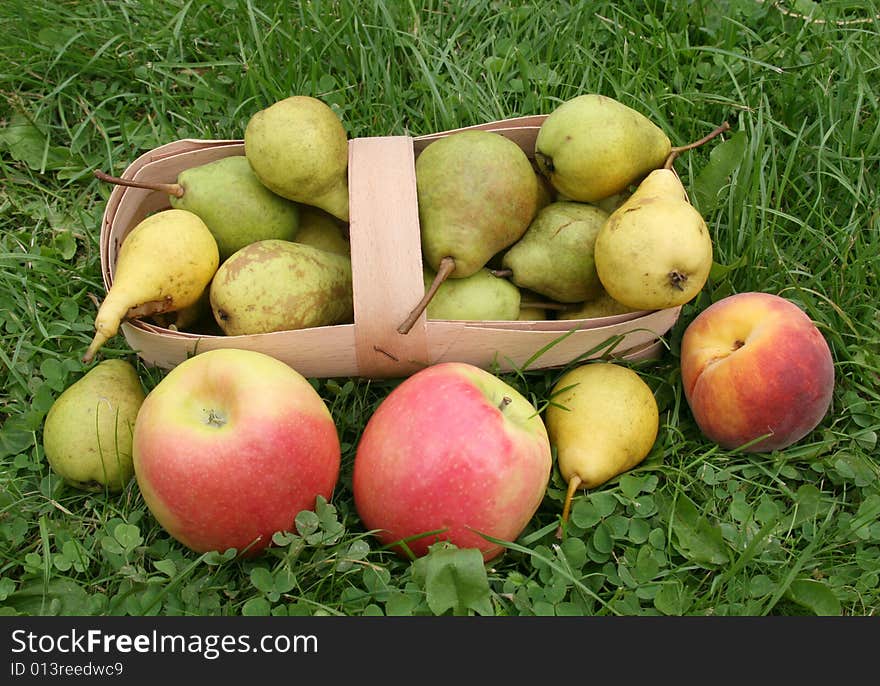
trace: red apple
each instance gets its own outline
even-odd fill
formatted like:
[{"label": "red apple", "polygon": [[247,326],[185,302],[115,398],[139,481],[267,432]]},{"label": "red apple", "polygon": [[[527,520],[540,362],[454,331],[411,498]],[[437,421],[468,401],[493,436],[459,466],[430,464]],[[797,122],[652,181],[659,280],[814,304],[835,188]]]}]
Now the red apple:
[{"label": "red apple", "polygon": [[[405,545],[416,557],[426,554],[430,545],[442,539],[462,548],[478,548],[486,561],[500,554],[505,548],[486,539],[481,533],[505,541],[514,541],[528,524],[544,497],[553,463],[547,431],[535,407],[509,384],[487,371],[470,364],[451,362],[429,366],[404,380],[388,394],[368,420],[356,449],[353,471],[354,504],[363,523],[387,546],[407,538]],[[402,557],[407,554],[403,545],[393,546]]]},{"label": "red apple", "polygon": [[758,292],[744,292],[717,301],[701,312],[687,327],[682,338],[680,361],[684,392],[695,420],[705,436],[726,449],[741,447],[748,452],[766,452],[787,447],[804,437],[816,427],[830,408],[835,377],[832,356],[827,342],[809,317],[794,303],[780,296]]},{"label": "red apple", "polygon": [[236,548],[243,557],[254,556],[270,544],[273,532],[294,530],[294,519],[301,510],[314,509],[317,495],[329,500],[339,476],[341,452],[336,426],[322,398],[301,374],[271,356],[247,350],[223,349],[196,354],[171,370],[148,394],[138,414],[133,435],[133,459],[137,483],[150,512],[170,535],[196,552]]}]

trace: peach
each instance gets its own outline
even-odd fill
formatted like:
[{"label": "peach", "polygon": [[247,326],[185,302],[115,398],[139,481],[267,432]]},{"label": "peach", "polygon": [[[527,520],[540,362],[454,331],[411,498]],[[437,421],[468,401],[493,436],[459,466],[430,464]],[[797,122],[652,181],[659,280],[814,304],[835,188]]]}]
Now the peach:
[{"label": "peach", "polygon": [[705,436],[725,449],[740,448],[749,452],[766,452],[787,447],[800,440],[818,426],[830,407],[835,377],[832,355],[826,340],[807,314],[790,300],[769,293],[745,292],[722,298],[698,314],[685,330],[681,344],[680,363],[685,396],[697,425]]}]

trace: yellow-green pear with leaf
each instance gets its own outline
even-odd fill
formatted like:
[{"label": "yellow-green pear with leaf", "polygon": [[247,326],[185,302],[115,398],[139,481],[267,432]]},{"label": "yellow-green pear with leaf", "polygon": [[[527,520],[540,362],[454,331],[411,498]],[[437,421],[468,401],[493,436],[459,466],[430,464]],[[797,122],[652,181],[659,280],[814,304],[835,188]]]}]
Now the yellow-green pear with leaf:
[{"label": "yellow-green pear with leaf", "polygon": [[129,482],[134,473],[132,458],[132,436],[137,415],[145,396],[137,371],[130,362],[120,359],[108,359],[99,363],[61,393],[51,406],[44,421],[42,441],[45,455],[52,469],[68,484],[81,490],[118,492]]},{"label": "yellow-green pear with leaf", "polygon": [[672,150],[671,141],[665,132],[644,114],[611,97],[588,92],[565,101],[550,113],[539,128],[535,144],[535,159],[539,169],[563,196],[572,200],[593,203],[622,192],[654,169],[661,167]]}]

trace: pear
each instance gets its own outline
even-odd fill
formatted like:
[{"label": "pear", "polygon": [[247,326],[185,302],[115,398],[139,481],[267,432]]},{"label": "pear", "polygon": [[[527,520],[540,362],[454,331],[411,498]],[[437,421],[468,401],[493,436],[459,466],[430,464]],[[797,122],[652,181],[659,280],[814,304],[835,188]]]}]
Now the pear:
[{"label": "pear", "polygon": [[50,466],[66,483],[83,490],[118,492],[129,482],[134,473],[132,458],[132,434],[136,418],[145,395],[135,368],[123,359],[108,359],[99,363],[61,393],[49,409],[43,425],[43,449]]},{"label": "pear", "polygon": [[[507,279],[496,276],[486,267],[467,277],[450,279],[441,284],[432,300],[427,305],[426,314],[428,319],[469,320],[515,320],[519,318],[521,298],[519,289]],[[423,275],[426,288],[430,287],[437,275],[429,268],[423,267]]]},{"label": "pear", "polygon": [[[517,241],[527,229],[537,210],[539,199],[538,179],[527,155],[516,143],[496,132],[472,130],[449,135],[431,142],[416,159],[415,168],[422,250],[425,265],[435,272],[437,285],[447,278],[463,278],[476,273],[497,253]],[[433,284],[398,328],[399,333],[407,333],[435,293]]]},{"label": "pear", "polygon": [[353,291],[351,261],[348,257],[296,242],[268,239],[245,246],[221,264],[210,286],[210,304],[218,325],[226,335],[244,335],[331,325],[350,321],[353,317]]},{"label": "pear", "polygon": [[210,307],[209,294],[209,287],[206,287],[195,303],[176,311],[160,313],[152,316],[153,321],[158,325],[173,331],[191,331],[204,328],[204,324],[214,324],[213,314]]},{"label": "pear", "polygon": [[217,241],[221,261],[243,246],[258,240],[273,238],[292,240],[297,232],[299,221],[299,205],[272,192],[257,178],[245,155],[234,155],[186,169],[178,174],[177,183],[169,184],[132,181],[96,172],[97,177],[116,184],[152,189],[168,193],[171,207],[191,211],[204,221]]},{"label": "pear", "polygon": [[628,313],[637,311],[622,304],[615,300],[603,289],[599,295],[589,300],[569,306],[568,308],[562,310],[557,313],[557,319],[564,320],[597,318]]},{"label": "pear", "polygon": [[688,201],[684,188],[673,169],[661,168],[650,173],[627,200],[611,214],[596,238],[594,253],[597,272],[604,288],[613,299],[634,310],[656,310],[681,305],[694,298],[707,281],[713,259],[712,241],[704,218]]},{"label": "pear", "polygon": [[580,365],[564,373],[552,388],[550,402],[545,411],[545,422],[551,442],[556,451],[558,468],[568,487],[561,520],[567,521],[573,495],[580,488],[594,488],[640,464],[651,451],[659,430],[659,410],[654,396],[649,386],[634,369],[610,362],[598,361]]},{"label": "pear", "polygon": [[566,198],[591,203],[623,191],[650,171],[662,166],[672,150],[670,139],[658,126],[643,114],[610,97],[591,93],[577,96],[562,103],[548,115],[540,127],[535,141],[535,159],[539,169]]},{"label": "pear", "polygon": [[314,97],[297,95],[282,99],[252,115],[247,124],[244,135],[245,154],[258,178],[272,191],[293,201],[321,208],[343,221],[349,221],[348,173],[348,135],[339,116],[326,103]]},{"label": "pear", "polygon": [[196,303],[212,279],[219,265],[219,252],[216,241],[205,223],[196,215],[186,210],[168,209],[150,215],[137,224],[123,240],[117,256],[113,282],[105,298],[99,307],[95,321],[96,333],[83,358],[83,362],[90,362],[100,347],[117,333],[121,320],[184,309]]},{"label": "pear", "polygon": [[535,305],[521,305],[518,315],[516,319],[520,321],[543,321],[548,319],[548,313],[545,308]]},{"label": "pear", "polygon": [[296,242],[314,246],[321,249],[343,255],[350,256],[350,242],[346,232],[347,225],[325,211],[306,205],[301,205],[300,226],[296,238]]},{"label": "pear", "polygon": [[550,182],[540,171],[536,170],[536,177],[538,181],[538,198],[536,206],[536,211],[545,207],[558,199],[555,189]]},{"label": "pear", "polygon": [[598,295],[602,289],[593,258],[594,244],[599,231],[608,217],[606,212],[591,204],[568,201],[556,201],[540,210],[521,238],[507,250],[502,260],[502,268],[511,270],[511,280],[517,285],[561,303],[577,303]]},{"label": "pear", "polygon": [[621,206],[631,194],[629,191],[624,191],[612,195],[595,202],[594,204],[602,209],[607,213],[610,214]]}]

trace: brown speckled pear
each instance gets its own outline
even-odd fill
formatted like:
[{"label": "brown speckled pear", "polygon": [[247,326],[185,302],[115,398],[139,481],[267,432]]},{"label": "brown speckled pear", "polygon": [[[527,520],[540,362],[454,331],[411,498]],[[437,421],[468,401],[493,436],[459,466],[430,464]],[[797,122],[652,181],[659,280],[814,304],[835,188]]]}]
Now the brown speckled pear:
[{"label": "brown speckled pear", "polygon": [[353,319],[353,290],[351,261],[349,257],[300,243],[280,240],[266,240],[253,243],[239,250],[220,266],[210,286],[210,303],[217,323],[226,335],[246,335],[345,323]]}]

